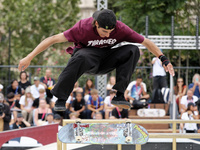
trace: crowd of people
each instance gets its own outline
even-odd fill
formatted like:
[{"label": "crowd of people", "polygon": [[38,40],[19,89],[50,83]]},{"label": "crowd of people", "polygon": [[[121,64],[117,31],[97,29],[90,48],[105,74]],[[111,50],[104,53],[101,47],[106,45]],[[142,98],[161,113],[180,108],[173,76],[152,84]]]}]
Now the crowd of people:
[{"label": "crowd of people", "polygon": [[[114,76],[111,76],[106,87],[108,96],[103,99],[99,94],[98,90],[95,88],[94,83],[91,79],[87,79],[85,83],[84,87],[80,87],[78,81],[74,86],[73,90],[66,102],[66,106],[67,110],[63,112],[53,110],[57,98],[52,95],[50,91],[52,89],[56,82],[51,76],[51,70],[47,69],[45,74],[46,75],[40,78],[38,77],[34,77],[34,83],[32,84],[27,80],[28,78],[27,74],[24,70],[20,74],[20,81],[13,80],[6,90],[6,96],[3,95],[1,91],[3,89],[3,85],[0,85],[0,102],[5,106],[1,115],[1,104],[0,107],[0,119],[4,119],[4,125],[3,130],[7,130],[32,126],[37,126],[50,124],[55,123],[61,123],[61,119],[75,119],[79,118],[84,119],[109,119],[128,118],[128,110],[116,107],[110,103],[111,101],[116,94],[116,91],[111,88],[115,85],[116,80]],[[178,78],[176,85],[174,88],[174,93],[176,96],[176,102],[179,109],[178,109],[181,115],[181,119],[199,119],[199,113],[197,105],[198,99],[200,96],[200,78],[199,74],[195,74],[193,78],[193,82],[187,87],[184,83],[183,78]],[[137,109],[146,107],[151,96],[148,94],[146,85],[143,81],[142,77],[138,76],[135,81],[130,82],[124,94],[125,99],[131,103],[132,109]],[[168,86],[162,81],[167,80],[161,76],[159,80],[159,76],[157,73],[154,80],[159,86],[159,82],[162,82],[161,87],[158,86],[154,88],[165,88]],[[186,129],[189,133],[192,127],[187,124],[180,124],[181,129]],[[194,128],[194,130],[198,130],[197,125]],[[153,59],[152,63],[155,64],[155,60]]]}]

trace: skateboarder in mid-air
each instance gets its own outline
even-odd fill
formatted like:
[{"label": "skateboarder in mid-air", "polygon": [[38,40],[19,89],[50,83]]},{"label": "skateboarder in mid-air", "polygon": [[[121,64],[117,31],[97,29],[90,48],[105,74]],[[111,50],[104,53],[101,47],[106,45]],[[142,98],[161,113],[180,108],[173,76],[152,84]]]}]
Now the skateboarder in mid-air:
[{"label": "skateboarder in mid-air", "polygon": [[149,40],[150,39],[145,38],[121,22],[116,20],[116,17],[112,10],[105,9],[103,10],[95,12],[92,17],[81,20],[78,22],[71,28],[61,33],[47,38],[43,41],[29,54],[24,58],[20,60],[18,69],[21,71],[26,69],[30,64],[31,60],[37,55],[48,48],[50,46],[56,43],[67,42],[74,42],[75,46],[67,48],[67,52],[71,54],[71,57],[66,67],[60,75],[57,83],[51,91],[52,94],[58,98],[55,105],[55,111],[65,111],[65,104],[68,97],[72,91],[75,83],[79,78],[82,74],[86,73],[95,74],[105,74],[115,69],[116,69],[116,83],[113,87],[117,92],[116,96],[112,100],[113,105],[127,109],[130,108],[130,103],[125,100],[124,96],[124,92],[128,85],[130,81],[133,72],[140,56],[139,50],[137,46],[131,44],[122,46],[115,48],[111,48],[115,45],[123,41],[135,43],[140,43],[144,46],[157,57],[161,60],[164,67],[171,75],[174,75],[174,71],[172,65],[167,58],[154,43]]}]

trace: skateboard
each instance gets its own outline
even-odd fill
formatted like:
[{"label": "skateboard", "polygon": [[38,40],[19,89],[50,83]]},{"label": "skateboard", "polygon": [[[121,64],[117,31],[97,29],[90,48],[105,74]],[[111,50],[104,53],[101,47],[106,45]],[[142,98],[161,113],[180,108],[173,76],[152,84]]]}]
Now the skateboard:
[{"label": "skateboard", "polygon": [[163,117],[167,114],[166,113],[164,109],[140,109],[137,111],[137,115],[141,117]]},{"label": "skateboard", "polygon": [[76,123],[66,124],[63,128],[59,130],[58,137],[59,140],[64,143],[71,143],[92,144],[144,144],[148,141],[149,137],[148,133],[145,128],[139,125],[131,123],[132,122],[128,121],[125,123],[118,124],[106,123],[81,123],[81,121],[77,121]]}]

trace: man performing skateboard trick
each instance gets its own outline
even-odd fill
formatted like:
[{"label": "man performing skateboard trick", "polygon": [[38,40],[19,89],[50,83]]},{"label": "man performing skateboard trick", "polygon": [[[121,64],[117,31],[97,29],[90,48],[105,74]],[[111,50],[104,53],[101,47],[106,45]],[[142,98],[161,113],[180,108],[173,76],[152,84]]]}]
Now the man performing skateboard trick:
[{"label": "man performing skateboard trick", "polygon": [[37,55],[48,48],[50,46],[56,43],[67,42],[74,42],[75,46],[74,48],[69,47],[66,51],[72,55],[66,67],[60,75],[57,83],[51,91],[52,94],[58,98],[55,104],[55,111],[65,111],[65,104],[68,97],[72,91],[75,83],[79,78],[82,74],[86,73],[93,74],[105,74],[115,69],[116,69],[116,83],[113,87],[117,92],[116,96],[112,100],[112,104],[119,107],[127,109],[131,107],[130,103],[125,100],[124,96],[124,92],[128,85],[137,63],[140,56],[139,50],[137,46],[131,44],[122,46],[115,48],[111,48],[120,42],[124,42],[140,43],[144,46],[157,57],[161,60],[164,67],[171,75],[174,75],[174,71],[172,65],[167,58],[154,43],[149,40],[150,39],[145,38],[121,22],[116,20],[116,17],[113,11],[108,9],[103,10],[95,12],[92,17],[85,19],[79,21],[71,28],[61,33],[47,38],[38,45],[33,51],[20,61],[18,67],[19,71],[25,70],[29,66],[32,59]]}]

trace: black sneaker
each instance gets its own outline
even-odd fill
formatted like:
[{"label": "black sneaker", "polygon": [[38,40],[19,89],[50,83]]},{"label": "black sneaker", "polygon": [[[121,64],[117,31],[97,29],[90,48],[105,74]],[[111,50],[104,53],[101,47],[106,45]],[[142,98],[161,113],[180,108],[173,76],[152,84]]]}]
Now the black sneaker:
[{"label": "black sneaker", "polygon": [[66,103],[66,100],[58,99],[55,104],[54,109],[56,111],[65,111],[66,109],[66,105],[65,107]]},{"label": "black sneaker", "polygon": [[118,107],[125,109],[127,109],[131,108],[131,104],[125,100],[124,96],[122,95],[118,97],[116,96],[112,99],[111,104]]}]

